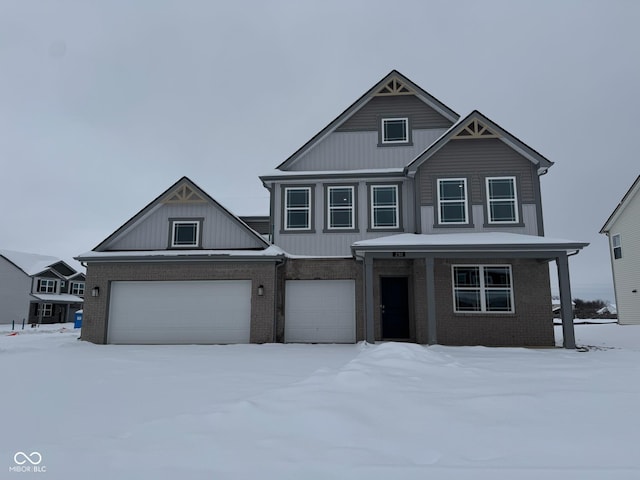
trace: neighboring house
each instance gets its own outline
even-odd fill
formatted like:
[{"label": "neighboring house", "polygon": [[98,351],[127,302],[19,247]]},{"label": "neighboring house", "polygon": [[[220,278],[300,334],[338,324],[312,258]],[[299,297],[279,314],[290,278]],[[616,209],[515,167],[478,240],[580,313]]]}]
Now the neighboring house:
[{"label": "neighboring house", "polygon": [[640,177],[639,175],[605,223],[599,232],[608,235],[609,241],[618,323],[623,324],[640,324]]},{"label": "neighboring house", "polygon": [[82,339],[98,343],[180,344],[203,343],[261,343],[274,341],[274,309],[276,294],[276,275],[284,256],[282,251],[271,245],[258,233],[215,201],[188,178],[184,177],[174,184],[90,252],[76,258],[87,264],[87,285],[91,292],[83,309]]},{"label": "neighboring house", "polygon": [[358,341],[401,340],[424,344],[538,346],[554,346],[553,320],[548,263],[557,263],[565,346],[574,347],[568,257],[588,244],[544,237],[539,179],[553,163],[475,110],[461,120],[456,113],[399,73],[392,71],[272,172],[260,177],[270,194],[270,246],[260,234],[265,233],[259,217],[246,219],[262,232],[258,233],[226,210],[186,177],[178,181],[97,247],[77,259],[87,263],[88,288],[97,293],[85,302],[82,338],[99,343],[354,342]]},{"label": "neighboring house", "polygon": [[30,323],[49,323],[72,322],[76,310],[82,308],[85,280],[84,274],[75,270],[63,261],[55,257],[0,249],[0,324],[7,324],[14,321],[18,324],[24,321]]},{"label": "neighboring house", "polygon": [[[555,314],[561,313],[561,300],[559,296],[552,296],[552,312]],[[572,309],[575,309],[575,303],[572,299],[571,303]]]}]

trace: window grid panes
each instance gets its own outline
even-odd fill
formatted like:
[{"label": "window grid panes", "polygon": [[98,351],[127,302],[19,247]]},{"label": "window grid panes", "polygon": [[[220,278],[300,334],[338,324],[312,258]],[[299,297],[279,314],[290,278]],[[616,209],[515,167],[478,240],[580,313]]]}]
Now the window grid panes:
[{"label": "window grid panes", "polygon": [[440,179],[438,182],[439,223],[456,224],[468,224],[467,190],[466,185],[466,179]]},{"label": "window grid panes", "polygon": [[303,188],[289,188],[285,189],[285,229],[290,230],[310,230],[310,197],[311,195],[310,188],[305,187]]},{"label": "window grid panes", "polygon": [[199,221],[174,221],[172,231],[172,247],[191,247],[198,246],[199,236]]},{"label": "window grid panes", "polygon": [[497,312],[508,313],[513,313],[513,293],[511,267],[507,265],[476,265],[472,266],[453,266],[454,311],[458,313],[474,312],[479,313]]},{"label": "window grid panes", "polygon": [[328,187],[328,225],[330,229],[354,229],[354,187]]},{"label": "window grid panes", "polygon": [[621,234],[615,234],[617,235],[613,235],[612,239],[613,253],[614,259],[618,259],[622,258]]},{"label": "window grid panes", "polygon": [[398,228],[398,189],[395,184],[390,186],[371,186],[372,206],[372,228]]},{"label": "window grid panes", "polygon": [[71,294],[76,295],[84,295],[84,290],[85,284],[82,282],[72,282],[71,287]]},{"label": "window grid panes", "polygon": [[57,285],[57,284],[56,280],[45,279],[41,279],[40,281],[39,279],[38,293],[56,293]]},{"label": "window grid panes", "polygon": [[38,304],[38,308],[37,315],[41,317],[48,317],[52,316],[53,312],[53,304],[49,303],[40,303],[42,304]]},{"label": "window grid panes", "polygon": [[496,177],[494,178],[487,178],[487,192],[489,223],[518,223],[517,197],[515,177]]},{"label": "window grid panes", "polygon": [[408,143],[408,118],[391,118],[382,120],[382,143]]}]

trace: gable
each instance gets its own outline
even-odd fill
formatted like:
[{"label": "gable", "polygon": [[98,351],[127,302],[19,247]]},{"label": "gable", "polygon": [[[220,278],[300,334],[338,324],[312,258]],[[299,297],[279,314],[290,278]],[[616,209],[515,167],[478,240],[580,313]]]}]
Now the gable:
[{"label": "gable", "polygon": [[[612,229],[621,217],[625,217],[630,206],[634,205],[634,206],[638,207],[640,203],[640,176],[638,176],[630,188],[625,194],[620,202],[609,217],[601,229],[599,233],[607,233]],[[636,212],[639,208],[635,208]]]},{"label": "gable", "polygon": [[211,250],[263,249],[269,246],[259,235],[218,203],[187,178],[183,177],[148,205],[93,250],[98,252],[111,251],[130,251],[165,250],[170,248],[173,222],[194,222],[198,224],[198,249]]}]

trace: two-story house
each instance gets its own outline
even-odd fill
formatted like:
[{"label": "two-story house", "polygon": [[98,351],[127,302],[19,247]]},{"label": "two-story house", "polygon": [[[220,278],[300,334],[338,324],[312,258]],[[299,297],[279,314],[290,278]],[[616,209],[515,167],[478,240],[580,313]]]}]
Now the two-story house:
[{"label": "two-story house", "polygon": [[0,324],[19,323],[23,321],[30,323],[60,323],[73,321],[75,312],[82,307],[84,294],[85,278],[84,273],[79,272],[60,259],[50,256],[6,250],[0,250]]},{"label": "two-story house", "polygon": [[[270,246],[262,236],[224,208],[188,178],[180,179],[96,248],[77,258],[87,264],[87,287],[101,294],[87,298],[82,337],[97,343],[133,343],[334,342],[401,340],[426,344],[548,346],[554,344],[548,262],[556,261],[559,275],[565,347],[574,347],[568,256],[587,244],[544,237],[539,179],[553,163],[475,110],[461,120],[456,113],[398,72],[392,71],[273,171],[260,177],[270,194]],[[221,290],[227,281],[230,291]]]}]

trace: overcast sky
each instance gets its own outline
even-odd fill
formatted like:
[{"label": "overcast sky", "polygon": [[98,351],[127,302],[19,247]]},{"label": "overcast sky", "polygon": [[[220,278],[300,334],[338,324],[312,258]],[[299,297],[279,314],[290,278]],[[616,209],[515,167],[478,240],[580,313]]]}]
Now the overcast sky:
[{"label": "overcast sky", "polygon": [[268,195],[257,177],[277,166],[391,70],[395,68],[464,117],[475,108],[556,163],[542,180],[546,236],[591,242],[591,246],[570,260],[574,297],[614,299],[606,237],[597,233],[640,171],[637,151],[640,74],[640,1],[574,1],[349,1],[113,1],[0,0],[0,248],[54,255],[67,260],[94,247],[184,174],[238,215],[268,214]]}]

